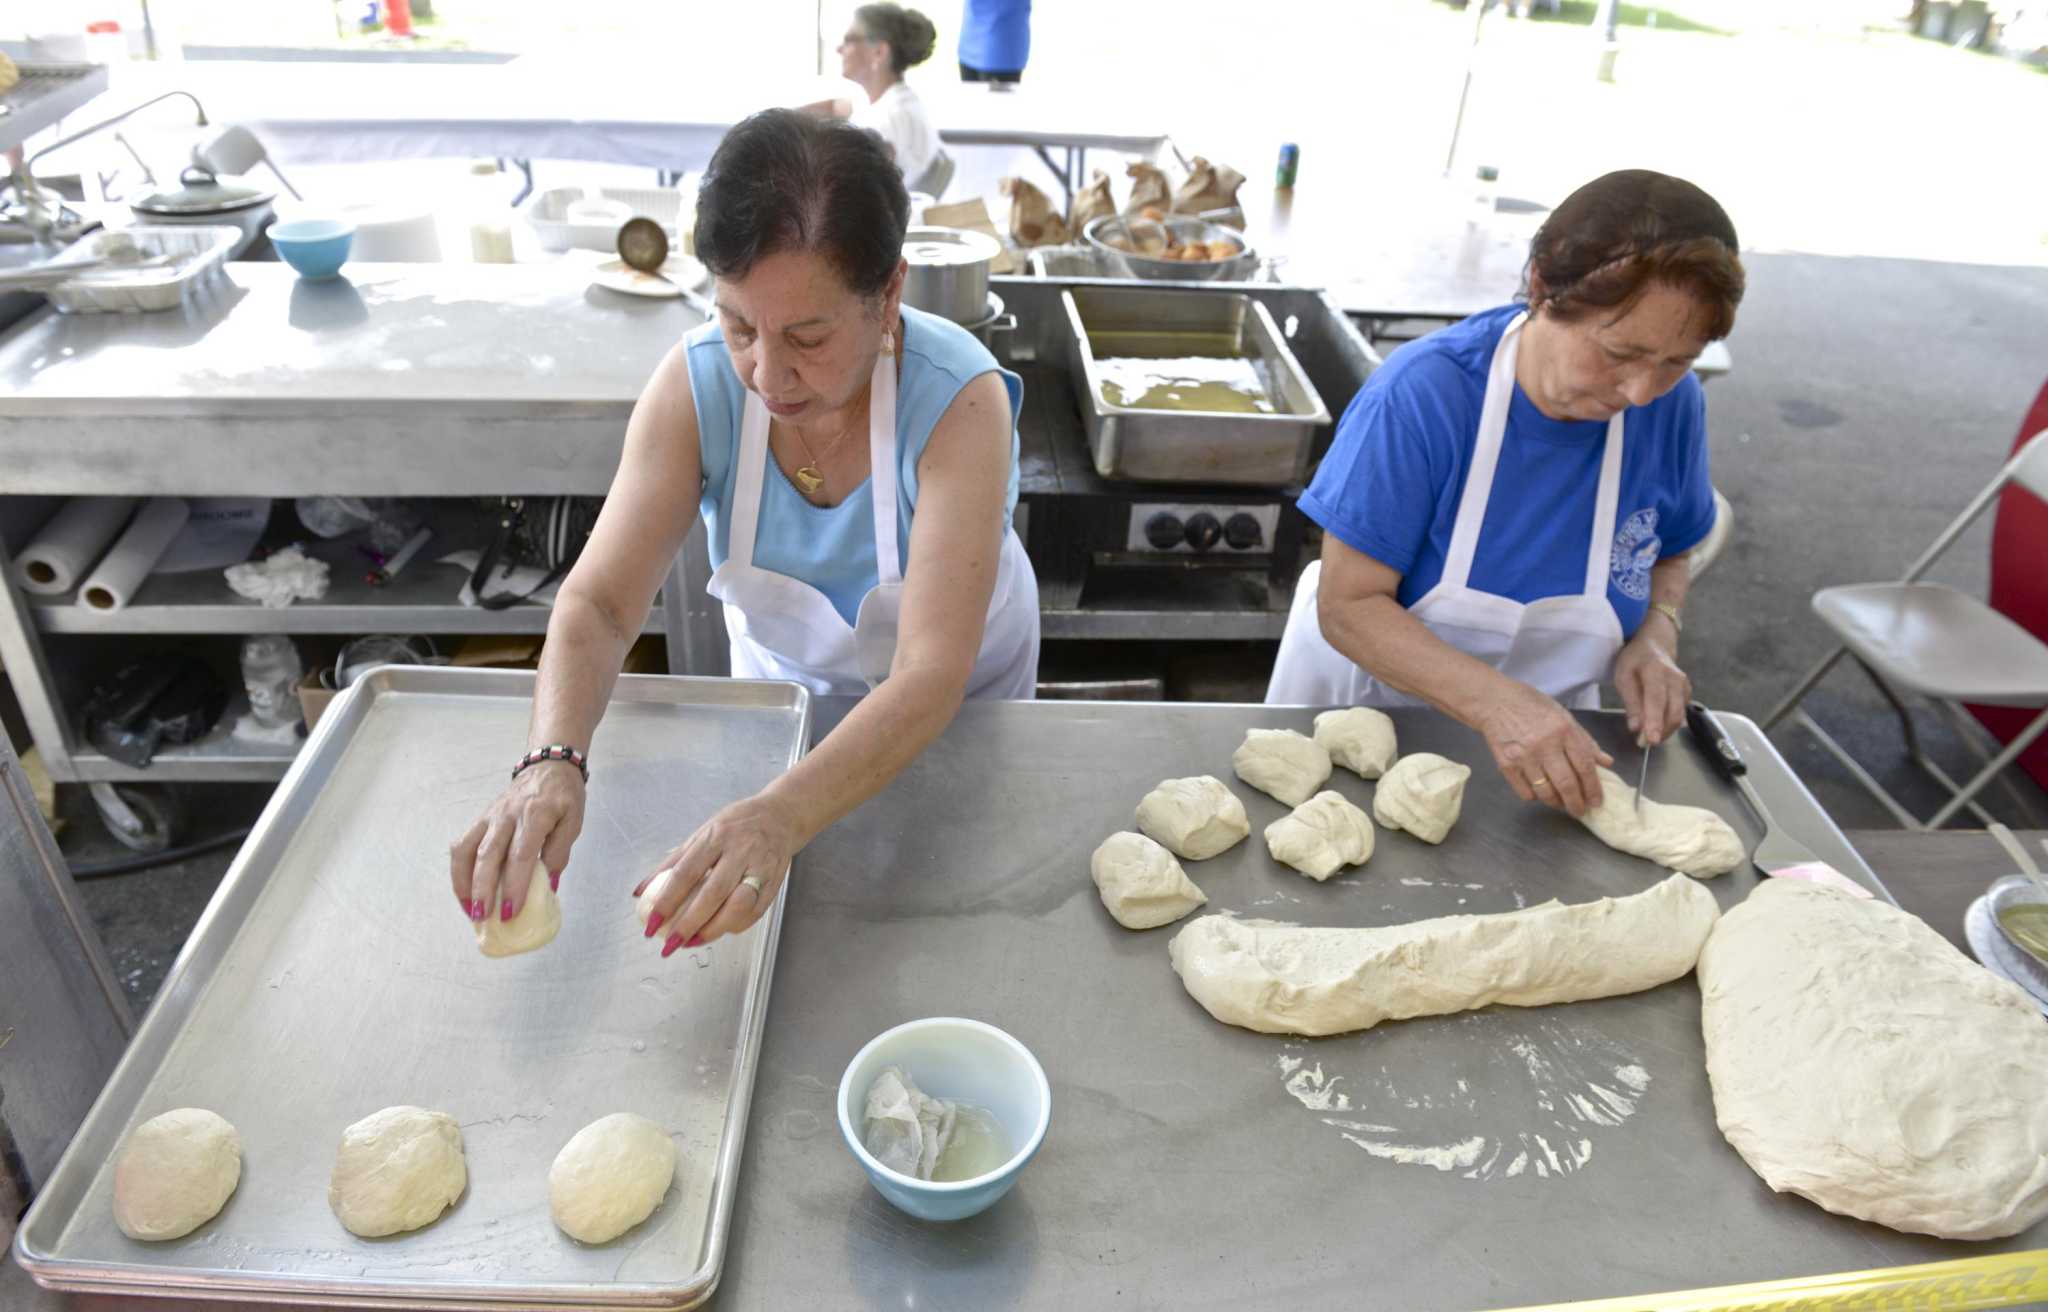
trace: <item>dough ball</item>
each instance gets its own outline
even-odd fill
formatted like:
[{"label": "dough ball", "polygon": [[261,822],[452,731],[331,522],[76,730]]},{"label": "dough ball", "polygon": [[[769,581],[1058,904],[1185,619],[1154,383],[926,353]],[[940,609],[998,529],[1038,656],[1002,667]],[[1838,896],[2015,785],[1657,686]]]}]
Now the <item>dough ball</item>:
[{"label": "dough ball", "polygon": [[645,1220],[662,1200],[674,1175],[678,1154],[674,1142],[660,1125],[633,1113],[615,1113],[593,1122],[575,1134],[555,1157],[548,1176],[550,1209],[556,1225],[573,1238],[591,1244],[606,1243]]},{"label": "dough ball", "polygon": [[1207,775],[1165,780],[1143,798],[1136,809],[1137,828],[1183,860],[1203,860],[1224,851],[1248,835],[1250,826],[1243,804],[1219,779]]},{"label": "dough ball", "polygon": [[634,903],[633,912],[637,924],[644,929],[655,910],[656,905],[674,874],[673,868],[663,871],[651,881]]},{"label": "dough ball", "polygon": [[1813,883],[1766,879],[1715,928],[1698,960],[1706,1063],[1719,1127],[1738,1153],[1774,1191],[1796,1193],[1831,1211],[1915,1233],[1979,1241],[2019,1234],[2048,1214],[2048,1029],[2026,992],[1972,962],[1920,920],[1878,899],[1860,899]]},{"label": "dough ball", "polygon": [[1332,771],[1331,755],[1315,741],[1293,730],[1251,729],[1233,757],[1233,768],[1240,778],[1292,808],[1306,801],[1327,781]]},{"label": "dough ball", "polygon": [[537,860],[528,879],[524,900],[510,923],[500,920],[497,904],[490,907],[483,921],[473,925],[479,947],[486,956],[499,957],[537,950],[553,940],[562,924],[558,899],[550,883],[545,865]]},{"label": "dough ball", "polygon": [[1319,793],[1264,829],[1264,837],[1273,858],[1318,881],[1326,880],[1344,866],[1362,864],[1372,855],[1375,838],[1372,822],[1364,811],[1333,790]]},{"label": "dough ball", "polygon": [[1637,811],[1637,790],[1611,771],[1597,766],[1603,801],[1580,818],[1582,823],[1604,842],[1619,851],[1644,858],[1667,868],[1701,878],[1716,877],[1740,866],[1747,858],[1747,849],[1734,829],[1714,811],[1697,807],[1660,803],[1644,797]]},{"label": "dough ball", "polygon": [[1398,757],[1395,727],[1391,717],[1379,710],[1367,706],[1320,712],[1314,720],[1314,741],[1325,748],[1334,763],[1351,770],[1368,780],[1379,779]]},{"label": "dough ball", "polygon": [[1430,753],[1416,753],[1401,758],[1384,775],[1375,789],[1373,814],[1380,823],[1391,829],[1406,831],[1428,843],[1441,843],[1460,815],[1464,789],[1472,773],[1469,767]]},{"label": "dough ball", "polygon": [[1188,878],[1172,853],[1149,837],[1128,831],[1113,834],[1096,849],[1091,858],[1091,874],[1105,906],[1120,925],[1135,930],[1154,928],[1178,920],[1208,902],[1205,894]]},{"label": "dough ball", "polygon": [[131,1133],[114,1170],[113,1206],[116,1223],[126,1236],[140,1240],[168,1240],[184,1236],[215,1216],[237,1188],[241,1171],[241,1146],[238,1133],[228,1121],[210,1110],[183,1107],[150,1118]]},{"label": "dough ball", "polygon": [[466,1171],[460,1127],[451,1115],[411,1106],[391,1106],[349,1126],[343,1133],[329,1189],[329,1204],[345,1227],[357,1235],[368,1238],[415,1230],[432,1222],[460,1197],[466,1186]]}]

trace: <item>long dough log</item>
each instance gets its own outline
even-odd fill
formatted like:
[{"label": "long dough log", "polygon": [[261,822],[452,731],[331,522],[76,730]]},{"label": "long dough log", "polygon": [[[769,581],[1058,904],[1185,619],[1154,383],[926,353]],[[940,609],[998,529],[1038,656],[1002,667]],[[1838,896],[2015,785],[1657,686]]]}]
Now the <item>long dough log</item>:
[{"label": "long dough log", "polygon": [[1216,1020],[1258,1031],[1318,1036],[1367,1029],[1385,1020],[1454,1013],[1498,1003],[1528,1007],[1591,999],[1645,990],[1690,972],[1720,912],[1712,894],[1689,877],[1673,876],[1641,894],[1568,906],[1555,902],[1504,914],[1451,916],[1380,928],[1287,928],[1210,914],[1192,921],[1170,942],[1170,957],[1187,990]]}]

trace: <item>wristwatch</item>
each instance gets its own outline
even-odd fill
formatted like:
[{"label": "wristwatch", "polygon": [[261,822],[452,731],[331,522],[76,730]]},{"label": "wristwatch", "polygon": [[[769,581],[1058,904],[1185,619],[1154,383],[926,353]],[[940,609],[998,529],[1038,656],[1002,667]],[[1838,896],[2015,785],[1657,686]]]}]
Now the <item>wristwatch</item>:
[{"label": "wristwatch", "polygon": [[1672,622],[1674,629],[1682,634],[1683,625],[1679,610],[1675,605],[1664,601],[1653,601],[1648,604],[1650,610],[1663,614]]}]

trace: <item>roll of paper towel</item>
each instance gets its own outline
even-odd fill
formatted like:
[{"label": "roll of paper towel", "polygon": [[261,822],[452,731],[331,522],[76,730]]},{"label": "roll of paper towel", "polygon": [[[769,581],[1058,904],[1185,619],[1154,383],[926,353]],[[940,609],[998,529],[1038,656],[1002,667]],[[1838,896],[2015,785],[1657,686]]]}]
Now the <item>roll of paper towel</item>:
[{"label": "roll of paper towel", "polygon": [[78,604],[90,610],[108,612],[123,609],[184,527],[190,511],[186,502],[180,498],[161,497],[148,500],[79,589]]},{"label": "roll of paper towel", "polygon": [[133,512],[137,499],[122,497],[88,497],[69,500],[20,555],[15,566],[20,585],[31,594],[52,595],[69,591],[89,572]]}]

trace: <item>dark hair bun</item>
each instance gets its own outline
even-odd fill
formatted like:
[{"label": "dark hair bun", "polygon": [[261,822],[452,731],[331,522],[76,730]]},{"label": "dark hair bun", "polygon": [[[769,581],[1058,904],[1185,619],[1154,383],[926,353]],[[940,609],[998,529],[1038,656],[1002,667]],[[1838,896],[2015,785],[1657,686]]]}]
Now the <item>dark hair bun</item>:
[{"label": "dark hair bun", "polygon": [[913,67],[926,61],[933,53],[936,42],[936,29],[931,20],[918,10],[910,9],[904,12],[903,46],[901,52],[903,67]]},{"label": "dark hair bun", "polygon": [[936,30],[930,19],[916,9],[906,9],[897,3],[873,3],[859,6],[855,11],[855,19],[873,39],[888,43],[891,51],[891,69],[897,76],[930,58],[936,43]]}]

